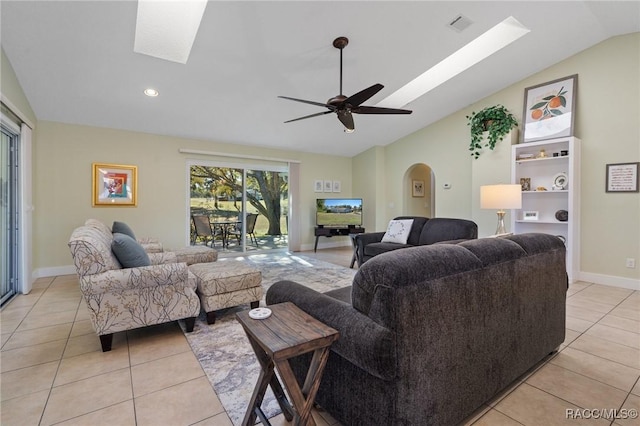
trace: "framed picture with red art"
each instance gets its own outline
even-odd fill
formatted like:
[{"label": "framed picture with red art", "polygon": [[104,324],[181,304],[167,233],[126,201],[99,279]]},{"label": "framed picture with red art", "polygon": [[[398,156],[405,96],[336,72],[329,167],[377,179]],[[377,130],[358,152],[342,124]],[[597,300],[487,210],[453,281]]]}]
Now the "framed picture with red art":
[{"label": "framed picture with red art", "polygon": [[123,165],[100,163],[92,163],[92,206],[137,206],[137,167],[130,165]]}]

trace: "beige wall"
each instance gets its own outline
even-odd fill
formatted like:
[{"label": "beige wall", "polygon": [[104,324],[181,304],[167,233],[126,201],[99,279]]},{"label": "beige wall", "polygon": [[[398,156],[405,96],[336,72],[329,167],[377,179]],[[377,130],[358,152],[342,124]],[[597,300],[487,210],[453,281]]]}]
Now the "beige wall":
[{"label": "beige wall", "polygon": [[[301,162],[300,195],[301,207],[300,211],[301,239],[303,245],[312,246],[315,220],[315,199],[318,194],[313,192],[314,179],[340,180],[342,185],[340,196],[351,197],[351,158],[328,156],[161,136],[127,131],[40,121],[37,127],[34,168],[35,205],[34,234],[34,267],[38,269],[71,265],[71,258],[66,245],[72,230],[89,218],[100,219],[110,226],[114,220],[124,221],[131,225],[138,236],[156,236],[168,247],[182,247],[188,240],[187,160],[197,158],[209,161],[240,161],[228,158],[180,154],[179,148],[253,155],[297,160]],[[138,169],[138,207],[91,207],[91,166],[92,162],[136,165]],[[245,163],[258,163],[252,160]]]},{"label": "beige wall", "polygon": [[[469,136],[466,116],[473,110],[500,103],[504,105],[517,116],[521,118],[524,93],[526,87],[574,74],[579,74],[575,136],[582,139],[581,244],[581,261],[583,277],[593,279],[600,276],[625,278],[637,281],[640,277],[640,268],[625,268],[625,258],[634,258],[640,264],[640,193],[612,194],[604,192],[606,163],[640,162],[640,32],[610,39],[511,86],[385,147],[386,168],[385,173],[386,190],[385,199],[377,202],[387,205],[384,219],[376,218],[377,222],[386,222],[392,217],[400,214],[403,175],[416,162],[428,163],[433,169],[436,181],[436,216],[472,218],[472,160],[468,153]],[[447,181],[452,189],[444,190],[441,185]],[[354,193],[358,194],[362,188],[354,185]],[[360,173],[355,166],[354,174]]]},{"label": "beige wall", "polygon": [[354,191],[353,195],[363,199],[363,225],[368,232],[379,230],[382,223],[376,223],[376,218],[381,216],[384,211],[384,178],[385,174],[384,153],[384,148],[377,146],[365,151],[359,155],[353,158],[353,186],[359,188],[358,191]]}]

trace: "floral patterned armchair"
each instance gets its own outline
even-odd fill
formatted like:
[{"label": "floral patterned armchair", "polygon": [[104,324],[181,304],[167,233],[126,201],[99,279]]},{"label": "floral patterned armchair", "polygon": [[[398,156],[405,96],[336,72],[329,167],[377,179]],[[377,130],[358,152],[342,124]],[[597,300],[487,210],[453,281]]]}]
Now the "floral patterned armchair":
[{"label": "floral patterned armchair", "polygon": [[74,230],[68,243],[79,278],[80,288],[88,309],[93,328],[100,338],[103,351],[110,351],[112,342],[113,333],[181,319],[185,319],[187,332],[193,330],[195,319],[200,310],[200,302],[195,292],[196,286],[195,276],[189,271],[186,263],[178,263],[175,252],[148,253],[150,266],[124,268],[112,251],[113,235],[105,225],[96,220],[88,220],[84,225]]}]

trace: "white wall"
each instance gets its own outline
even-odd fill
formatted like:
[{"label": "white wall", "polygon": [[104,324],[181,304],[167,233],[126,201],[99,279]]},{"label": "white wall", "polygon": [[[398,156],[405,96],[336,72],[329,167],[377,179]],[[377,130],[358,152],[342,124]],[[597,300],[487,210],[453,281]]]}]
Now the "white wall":
[{"label": "white wall", "polygon": [[[625,284],[640,285],[640,268],[625,268],[625,258],[633,258],[640,264],[640,193],[611,194],[605,192],[605,168],[608,163],[635,162],[640,160],[640,32],[610,39],[542,71],[385,147],[385,164],[384,177],[387,187],[385,198],[377,201],[387,206],[385,217],[376,220],[388,221],[392,216],[400,215],[403,175],[416,162],[428,164],[433,168],[436,180],[436,217],[472,218],[474,207],[473,202],[472,160],[467,149],[470,137],[465,115],[487,106],[503,103],[515,116],[522,118],[524,88],[574,74],[578,74],[575,136],[582,140],[581,236],[581,252],[582,278],[597,282],[611,282],[619,279]],[[442,183],[451,183],[451,189],[443,190]],[[357,192],[361,189],[356,184],[353,191]],[[360,173],[356,165],[354,174]]]}]

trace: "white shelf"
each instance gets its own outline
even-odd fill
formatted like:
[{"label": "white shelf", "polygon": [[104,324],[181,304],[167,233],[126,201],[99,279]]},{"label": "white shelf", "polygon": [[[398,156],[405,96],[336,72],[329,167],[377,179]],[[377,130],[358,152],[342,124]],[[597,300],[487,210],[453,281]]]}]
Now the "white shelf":
[{"label": "white shelf", "polygon": [[[513,145],[511,161],[511,183],[521,184],[521,178],[529,178],[531,191],[522,191],[522,209],[513,211],[511,215],[511,229],[515,234],[522,233],[539,232],[564,237],[567,250],[567,271],[571,282],[576,279],[580,268],[580,224],[579,200],[580,192],[580,140],[573,137],[566,137]],[[553,190],[554,180],[558,173],[567,173],[567,187],[562,190]],[[538,213],[538,220],[523,220],[523,211],[534,211]],[[556,212],[565,209],[568,213],[568,221],[559,221],[555,219]],[[542,158],[518,159],[521,154],[539,155],[541,150],[545,151],[546,156]],[[539,187],[545,187],[546,191],[535,191]],[[561,151],[566,151],[568,155],[561,155]]]},{"label": "white shelf", "polygon": [[569,191],[567,190],[550,190],[546,191],[522,191],[523,196],[529,195],[532,194],[538,194],[536,195],[545,194],[564,193],[569,193]]},{"label": "white shelf", "polygon": [[547,157],[541,158],[519,159],[515,160],[516,164],[531,163],[533,163],[543,161],[547,161],[552,160],[550,161],[565,160],[569,158],[568,154],[565,156]]},{"label": "white shelf", "polygon": [[569,221],[562,222],[558,221],[554,221],[534,220],[517,220],[514,222],[518,223],[535,224],[546,224],[563,225],[567,225]]}]

